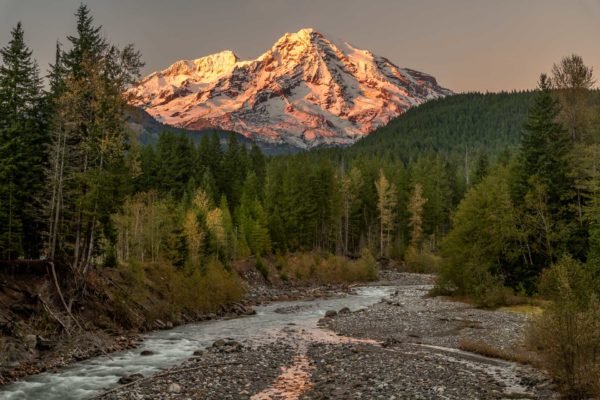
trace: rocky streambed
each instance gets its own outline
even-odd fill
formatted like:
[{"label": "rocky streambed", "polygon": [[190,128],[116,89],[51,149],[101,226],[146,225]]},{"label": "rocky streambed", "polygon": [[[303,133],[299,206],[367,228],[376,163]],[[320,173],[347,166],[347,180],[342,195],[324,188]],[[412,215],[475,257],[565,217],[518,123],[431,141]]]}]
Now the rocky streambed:
[{"label": "rocky streambed", "polygon": [[[196,353],[208,347],[220,338],[229,338],[241,344],[228,349],[223,354],[241,354],[250,348],[269,346],[276,343],[281,333],[286,332],[288,327],[301,327],[315,329],[317,320],[329,309],[337,309],[347,306],[357,310],[374,303],[394,290],[391,286],[379,287],[351,288],[349,294],[334,287],[310,290],[306,294],[310,300],[280,301],[255,307],[255,313],[243,317],[214,319],[197,323],[186,324],[165,330],[156,331],[142,335],[138,347],[73,363],[66,367],[31,376],[21,381],[0,388],[0,399],[84,399],[93,397],[121,383],[132,382],[141,377],[149,377],[164,373],[166,369],[179,365]],[[274,368],[278,369],[288,359],[278,358]],[[328,298],[320,298],[327,294],[334,297]]]},{"label": "rocky streambed", "polygon": [[[475,341],[499,348],[505,353],[526,351],[520,342],[529,317],[522,313],[478,310],[466,304],[426,296],[432,284],[432,276],[400,274],[383,300],[365,308],[353,307],[348,298],[317,307],[323,317],[318,322],[313,313],[307,313],[308,304],[279,304],[271,311],[281,317],[281,324],[268,330],[268,334],[236,341],[222,341],[197,352],[185,361],[154,376],[141,377],[125,386],[117,387],[98,396],[103,399],[323,399],[549,399],[558,397],[551,382],[544,373],[532,367],[508,361],[486,357],[459,349],[466,340]],[[351,306],[346,308],[344,300]]]}]

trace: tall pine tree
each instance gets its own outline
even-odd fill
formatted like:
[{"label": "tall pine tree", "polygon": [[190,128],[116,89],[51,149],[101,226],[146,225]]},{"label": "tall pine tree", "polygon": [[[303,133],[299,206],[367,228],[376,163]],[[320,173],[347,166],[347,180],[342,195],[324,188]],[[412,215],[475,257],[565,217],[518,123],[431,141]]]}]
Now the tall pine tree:
[{"label": "tall pine tree", "polygon": [[24,42],[24,32],[20,22],[11,32],[11,39],[6,47],[0,50],[2,61],[0,65],[0,258],[13,259],[19,257],[38,257],[42,216],[39,205],[44,176],[46,134],[44,101],[41,83],[36,62],[32,58],[32,53]]},{"label": "tall pine tree", "polygon": [[577,254],[583,251],[584,237],[580,234],[575,213],[574,186],[569,158],[572,150],[572,142],[567,131],[559,120],[561,109],[558,101],[552,92],[547,77],[542,74],[539,81],[539,91],[530,110],[528,118],[525,124],[511,189],[513,201],[521,210],[520,225],[525,247],[528,253],[527,262],[520,270],[510,272],[518,281],[531,283],[543,268],[550,266],[561,255],[568,251]]},{"label": "tall pine tree", "polygon": [[572,180],[570,174],[568,157],[572,147],[567,131],[558,119],[561,111],[558,100],[552,94],[549,82],[546,75],[542,74],[539,83],[539,91],[530,110],[524,129],[518,161],[518,170],[515,178],[513,191],[514,199],[518,201],[524,197],[530,186],[529,180],[536,175],[540,183],[548,186],[549,205],[554,212],[563,208],[564,202],[572,188]]},{"label": "tall pine tree", "polygon": [[96,27],[88,8],[82,4],[77,11],[77,34],[68,37],[72,48],[60,57],[53,70],[64,67],[64,81],[60,80],[61,91],[56,95],[51,147],[49,177],[50,204],[48,213],[50,224],[47,256],[61,258],[75,269],[85,271],[99,252],[97,245],[110,230],[110,214],[115,212],[127,187],[128,173],[127,151],[128,133],[123,116],[126,105],[125,91],[139,76],[139,68],[143,65],[138,52],[130,45],[121,50],[109,45],[100,33],[100,27]]}]

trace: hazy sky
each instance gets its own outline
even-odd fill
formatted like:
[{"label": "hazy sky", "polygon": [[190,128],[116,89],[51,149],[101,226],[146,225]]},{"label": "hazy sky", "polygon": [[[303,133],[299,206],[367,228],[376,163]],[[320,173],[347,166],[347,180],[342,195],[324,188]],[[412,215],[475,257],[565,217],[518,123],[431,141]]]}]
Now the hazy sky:
[{"label": "hazy sky", "polygon": [[[553,62],[570,53],[577,53],[600,74],[600,0],[300,0],[87,0],[97,23],[103,25],[105,35],[115,44],[135,43],[146,61],[145,73],[161,69],[180,59],[192,59],[226,49],[234,50],[241,58],[254,58],[266,51],[284,32],[294,32],[304,27],[312,27],[333,38],[343,40],[388,58],[399,66],[413,68],[434,75],[441,84],[456,91],[491,91],[532,88],[540,72],[549,70]],[[10,28],[20,20],[24,25],[26,40],[43,69],[53,60],[55,40],[66,42],[65,36],[75,30],[74,12],[81,0],[0,0],[0,45],[4,46],[9,39]]]}]

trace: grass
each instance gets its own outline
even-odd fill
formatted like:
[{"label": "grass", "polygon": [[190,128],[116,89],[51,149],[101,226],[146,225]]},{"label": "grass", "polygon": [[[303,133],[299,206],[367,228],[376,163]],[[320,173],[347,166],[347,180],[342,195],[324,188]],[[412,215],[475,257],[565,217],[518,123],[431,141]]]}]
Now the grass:
[{"label": "grass", "polygon": [[498,308],[498,311],[508,312],[511,313],[524,314],[533,316],[537,316],[542,314],[544,310],[543,306],[532,304],[519,304],[521,305],[506,306]]},{"label": "grass", "polygon": [[509,350],[494,346],[484,341],[478,340],[474,340],[467,338],[463,338],[459,343],[459,349],[487,357],[523,364],[536,365],[537,361],[533,355],[527,352],[520,353],[513,350]]}]

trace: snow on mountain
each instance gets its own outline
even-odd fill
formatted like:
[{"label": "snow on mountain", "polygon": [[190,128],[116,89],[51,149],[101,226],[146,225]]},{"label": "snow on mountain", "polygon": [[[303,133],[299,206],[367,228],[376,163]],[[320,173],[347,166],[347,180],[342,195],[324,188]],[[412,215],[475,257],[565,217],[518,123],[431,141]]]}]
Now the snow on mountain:
[{"label": "snow on mountain", "polygon": [[163,124],[190,129],[199,129],[212,127],[239,132],[247,137],[277,143],[287,143],[304,148],[325,144],[349,144],[407,110],[428,100],[452,94],[450,90],[440,87],[432,76],[414,70],[398,67],[385,58],[354,47],[348,43],[336,44],[313,29],[303,29],[296,33],[287,33],[276,42],[272,48],[255,60],[241,61],[233,52],[228,50],[194,60],[181,60],[162,71],[152,73],[130,90],[133,97],[133,104],[142,108]]}]

